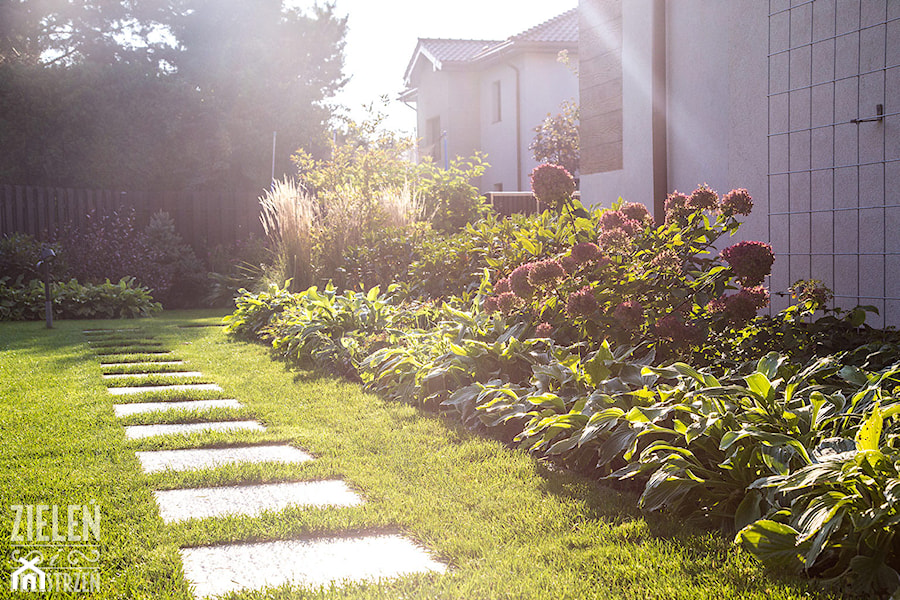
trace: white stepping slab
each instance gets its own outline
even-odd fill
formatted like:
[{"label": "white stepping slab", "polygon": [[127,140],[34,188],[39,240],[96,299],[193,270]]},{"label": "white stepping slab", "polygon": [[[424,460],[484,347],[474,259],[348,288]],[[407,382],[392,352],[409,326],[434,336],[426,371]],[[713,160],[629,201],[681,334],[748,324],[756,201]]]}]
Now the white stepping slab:
[{"label": "white stepping slab", "polygon": [[228,515],[242,515],[257,516],[265,510],[278,511],[290,506],[354,506],[362,503],[362,499],[341,480],[281,483],[153,491],[163,520],[168,523],[194,518],[198,519]]},{"label": "white stepping slab", "polygon": [[425,572],[444,573],[447,566],[431,558],[424,550],[409,540],[399,535],[376,535],[354,538],[326,538],[186,548],[180,550],[186,576],[196,598],[223,594],[234,590],[275,586],[289,582],[298,585],[312,587],[337,582],[387,579],[414,573]]},{"label": "white stepping slab", "polygon": [[171,390],[172,391],[205,390],[222,391],[222,388],[216,384],[178,384],[174,385],[139,386],[135,387],[115,387],[107,388],[108,392],[113,395],[123,395],[138,394],[147,392]]},{"label": "white stepping slab", "polygon": [[226,408],[237,409],[244,406],[239,401],[232,399],[216,399],[214,400],[203,400],[168,402],[159,402],[116,404],[113,405],[114,413],[117,418],[121,418],[136,414],[159,412],[170,410],[206,410],[214,408]]},{"label": "white stepping slab", "polygon": [[225,448],[211,448],[152,451],[141,451],[135,452],[146,473],[163,471],[170,469],[177,471],[208,468],[212,468],[235,463],[261,463],[266,462],[299,463],[312,460],[312,456],[301,450],[285,444],[277,445],[260,445]]},{"label": "white stepping slab", "polygon": [[108,363],[101,360],[100,365],[102,368],[123,367],[151,366],[170,365],[181,365],[185,364],[185,360],[159,361],[122,362],[118,362]]},{"label": "white stepping slab", "polygon": [[147,372],[135,373],[113,374],[103,374],[101,378],[108,379],[139,378],[145,378],[159,376],[184,377],[199,377],[203,376],[203,373],[198,371],[168,371],[164,372]]},{"label": "white stepping slab", "polygon": [[258,431],[265,431],[267,427],[255,421],[239,421],[204,422],[181,424],[158,424],[125,426],[126,436],[130,439],[138,439],[155,436],[166,435],[186,435],[194,433],[210,431],[233,431],[237,430]]},{"label": "white stepping slab", "polygon": [[140,331],[140,328],[121,328],[119,329],[91,329],[83,330],[83,333],[87,333],[89,334],[93,333],[116,332],[136,331]]}]

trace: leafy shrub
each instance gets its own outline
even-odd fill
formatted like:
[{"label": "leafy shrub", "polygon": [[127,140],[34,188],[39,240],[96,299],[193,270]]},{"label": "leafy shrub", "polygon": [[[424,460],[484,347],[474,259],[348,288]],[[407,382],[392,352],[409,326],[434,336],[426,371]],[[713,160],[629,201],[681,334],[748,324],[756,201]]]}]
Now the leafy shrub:
[{"label": "leafy shrub", "polygon": [[366,292],[346,292],[339,294],[334,286],[329,285],[320,292],[315,286],[294,295],[277,286],[271,286],[268,292],[256,295],[246,292],[237,299],[238,311],[226,318],[229,333],[251,335],[270,340],[275,351],[282,356],[352,377],[356,377],[356,360],[375,341],[367,338],[382,332],[391,322],[391,316],[394,310],[388,299],[381,295],[377,286]]},{"label": "leafy shrub", "polygon": [[540,163],[547,163],[564,167],[570,174],[577,174],[580,160],[578,123],[580,118],[578,106],[572,101],[566,101],[561,104],[559,113],[555,115],[548,114],[542,123],[534,128],[535,136],[529,147],[533,154],[533,158]]},{"label": "leafy shrub", "polygon": [[[667,200],[666,223],[656,226],[643,206],[624,203],[588,214],[566,191],[558,209],[530,218],[486,218],[449,237],[423,236],[413,248],[398,234],[384,248],[405,248],[401,263],[413,258],[406,275],[407,295],[427,302],[398,304],[396,296],[312,289],[292,295],[278,291],[242,297],[232,321],[235,331],[256,332],[286,357],[356,377],[381,395],[452,415],[468,426],[605,481],[639,491],[642,510],[670,512],[721,529],[762,560],[788,566],[864,596],[885,598],[898,590],[897,495],[900,485],[900,416],[898,344],[889,334],[866,340],[865,307],[843,314],[834,310],[810,324],[803,320],[822,308],[824,296],[817,285],[798,285],[798,304],[773,318],[755,317],[770,295],[761,283],[773,261],[770,247],[757,242],[742,242],[714,255],[714,242],[739,228],[739,216],[749,212],[753,201],[744,189],[721,197],[704,184],[689,195],[674,193]],[[769,343],[792,352],[769,352]],[[840,347],[837,337],[853,330]]]},{"label": "leafy shrub", "polygon": [[[12,281],[20,280],[27,281],[44,277],[41,271],[37,266],[41,253],[41,244],[32,235],[21,233],[11,233],[0,237],[0,273]],[[49,244],[58,257],[50,263],[52,277],[65,270],[64,258],[60,246],[56,244]]]},{"label": "leafy shrub", "polygon": [[55,233],[56,240],[61,248],[67,269],[59,275],[61,279],[74,279],[86,283],[101,283],[105,281],[134,277],[139,284],[148,288],[170,309],[197,305],[204,295],[207,284],[206,270],[193,251],[175,231],[174,223],[167,213],[160,212],[152,216],[149,225],[142,230],[137,227],[134,209],[124,209],[101,215],[93,211],[86,216],[86,224],[81,228],[69,226]]},{"label": "leafy shrub", "polygon": [[153,290],[155,297],[164,306],[171,309],[197,306],[207,289],[207,273],[202,262],[197,258],[191,246],[185,243],[180,235],[176,233],[174,222],[168,214],[162,211],[153,215],[148,225],[141,236],[148,253],[143,268],[136,271],[135,275],[140,281],[140,275],[147,271],[164,274],[163,283]]},{"label": "leafy shrub", "polygon": [[[148,290],[136,284],[134,278],[124,278],[116,284],[106,281],[100,284],[80,284],[74,279],[64,283],[53,282],[50,289],[53,302],[54,317],[64,319],[132,318],[149,316],[161,310],[162,306],[153,300]],[[11,285],[8,277],[0,278],[0,320],[7,321],[30,320],[43,320],[45,315],[45,292],[43,283],[37,279],[23,285]]]}]

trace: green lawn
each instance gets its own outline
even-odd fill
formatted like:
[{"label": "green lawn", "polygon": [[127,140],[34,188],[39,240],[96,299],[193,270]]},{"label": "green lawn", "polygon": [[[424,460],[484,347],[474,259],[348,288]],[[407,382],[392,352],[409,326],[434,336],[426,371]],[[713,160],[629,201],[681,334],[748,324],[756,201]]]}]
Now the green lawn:
[{"label": "green lawn", "polygon": [[[7,514],[0,522],[0,552],[5,558],[0,588],[8,591],[13,513],[6,506],[35,504],[84,505],[95,499],[102,511],[101,598],[190,598],[181,570],[177,547],[220,542],[268,540],[346,532],[400,532],[429,547],[435,556],[453,566],[445,576],[412,576],[382,585],[364,584],[335,589],[306,591],[285,586],[274,590],[236,594],[234,598],[500,598],[545,599],[628,598],[804,598],[816,595],[801,582],[771,578],[747,555],[716,534],[687,529],[666,518],[645,519],[635,510],[635,499],[574,476],[552,472],[528,456],[469,433],[450,422],[402,404],[386,402],[345,381],[296,370],[274,360],[262,345],[231,341],[220,327],[178,327],[220,322],[221,312],[166,312],[163,317],[136,321],[64,321],[48,332],[41,323],[0,324],[0,497]],[[267,432],[220,433],[166,440],[126,440],[122,424],[113,417],[112,403],[135,400],[107,394],[98,361],[81,329],[137,326],[144,331],[118,335],[124,342],[148,334],[185,361],[184,370],[202,371],[202,380],[218,383],[225,391],[164,396],[238,398],[247,408],[237,411],[218,409],[215,416],[226,419],[255,417],[269,427]],[[166,526],[159,518],[151,491],[157,489],[262,481],[306,480],[343,477],[367,502],[350,508],[293,509],[261,516],[199,520]],[[297,465],[245,465],[181,474],[143,474],[134,451],[262,441],[285,441],[314,454],[316,460]],[[131,417],[127,423],[147,423],[157,418]],[[196,420],[196,414],[185,412],[182,420]]]}]

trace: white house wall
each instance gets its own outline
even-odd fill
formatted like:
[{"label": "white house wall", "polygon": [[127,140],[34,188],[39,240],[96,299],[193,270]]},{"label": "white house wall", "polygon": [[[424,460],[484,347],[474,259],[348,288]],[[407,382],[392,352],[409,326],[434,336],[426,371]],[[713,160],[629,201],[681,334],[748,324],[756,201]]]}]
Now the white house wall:
[{"label": "white house wall", "polygon": [[[482,179],[482,191],[494,191],[501,185],[503,191],[518,191],[516,155],[515,151],[516,127],[515,111],[516,107],[515,89],[516,81],[516,72],[508,62],[488,68],[481,72],[480,99],[481,148],[487,155],[487,161],[490,165]],[[501,119],[494,123],[493,83],[500,81]],[[521,64],[517,60],[514,65],[521,70]]]},{"label": "white house wall", "polygon": [[620,195],[630,202],[641,202],[653,211],[652,183],[651,89],[651,0],[623,0],[621,4],[623,37],[622,54],[622,89],[623,103],[622,130],[624,143],[622,149],[622,169],[585,175],[581,179],[581,190],[583,202],[593,206],[610,206]]},{"label": "white house wall", "polygon": [[[667,73],[667,188],[688,192],[704,181],[721,192],[745,186],[755,198],[755,209],[740,232],[740,238],[769,240],[777,258],[769,284],[774,293],[783,292],[799,278],[818,278],[835,291],[837,307],[873,304],[882,314],[869,323],[900,325],[900,7],[898,0],[731,0],[727,1],[681,0],[666,3]],[[584,201],[607,206],[619,195],[652,205],[650,72],[652,0],[622,0],[623,137],[622,169],[581,176]],[[789,299],[773,295],[773,311],[784,307]],[[883,105],[883,119],[873,121],[877,104]]]},{"label": "white house wall", "polygon": [[767,239],[767,152],[766,49],[768,2],[757,0],[730,0],[726,2],[710,2],[706,0],[680,0],[667,3],[667,91],[668,189],[690,193],[698,184],[707,183],[721,194],[735,188],[746,188],[754,198],[755,210],[745,221],[738,235],[744,239]]},{"label": "white house wall", "polygon": [[[523,180],[521,189],[530,190],[529,174],[538,164],[533,158],[532,152],[529,147],[535,136],[535,128],[542,123],[549,113],[554,115],[559,113],[561,104],[568,100],[578,102],[578,77],[567,65],[559,62],[557,55],[530,53],[523,57],[521,74],[523,90],[528,90],[522,95],[521,118],[522,133],[521,150],[523,161]],[[577,62],[577,56],[573,56],[572,60]]]}]

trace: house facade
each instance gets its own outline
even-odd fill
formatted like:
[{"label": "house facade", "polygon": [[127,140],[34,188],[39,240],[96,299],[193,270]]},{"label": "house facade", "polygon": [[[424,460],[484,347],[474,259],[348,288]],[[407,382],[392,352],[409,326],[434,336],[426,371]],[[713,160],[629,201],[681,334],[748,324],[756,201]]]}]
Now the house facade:
[{"label": "house facade", "polygon": [[469,40],[419,39],[404,76],[406,88],[400,99],[415,106],[417,113],[417,134],[420,141],[420,157],[429,156],[439,165],[447,165],[452,158],[472,156],[476,151],[485,153],[490,166],[478,184],[483,192],[528,190],[528,175],[537,164],[528,148],[534,137],[534,129],[550,113],[558,113],[563,102],[576,99],[578,94],[578,78],[572,65],[559,60],[560,52],[565,50],[573,63],[577,62],[578,12],[574,9],[506,40]]},{"label": "house facade", "polygon": [[[756,206],[739,234],[742,238],[769,241],[777,257],[769,283],[772,292],[783,292],[798,279],[817,278],[834,290],[836,306],[874,305],[881,313],[869,323],[900,325],[900,2],[893,0],[731,0],[724,3],[699,0],[580,0],[581,191],[584,203],[607,206],[621,196],[661,210],[666,193],[677,189],[688,193],[704,181],[722,193],[738,186],[750,190]],[[789,299],[773,295],[773,311],[783,308]]]}]

